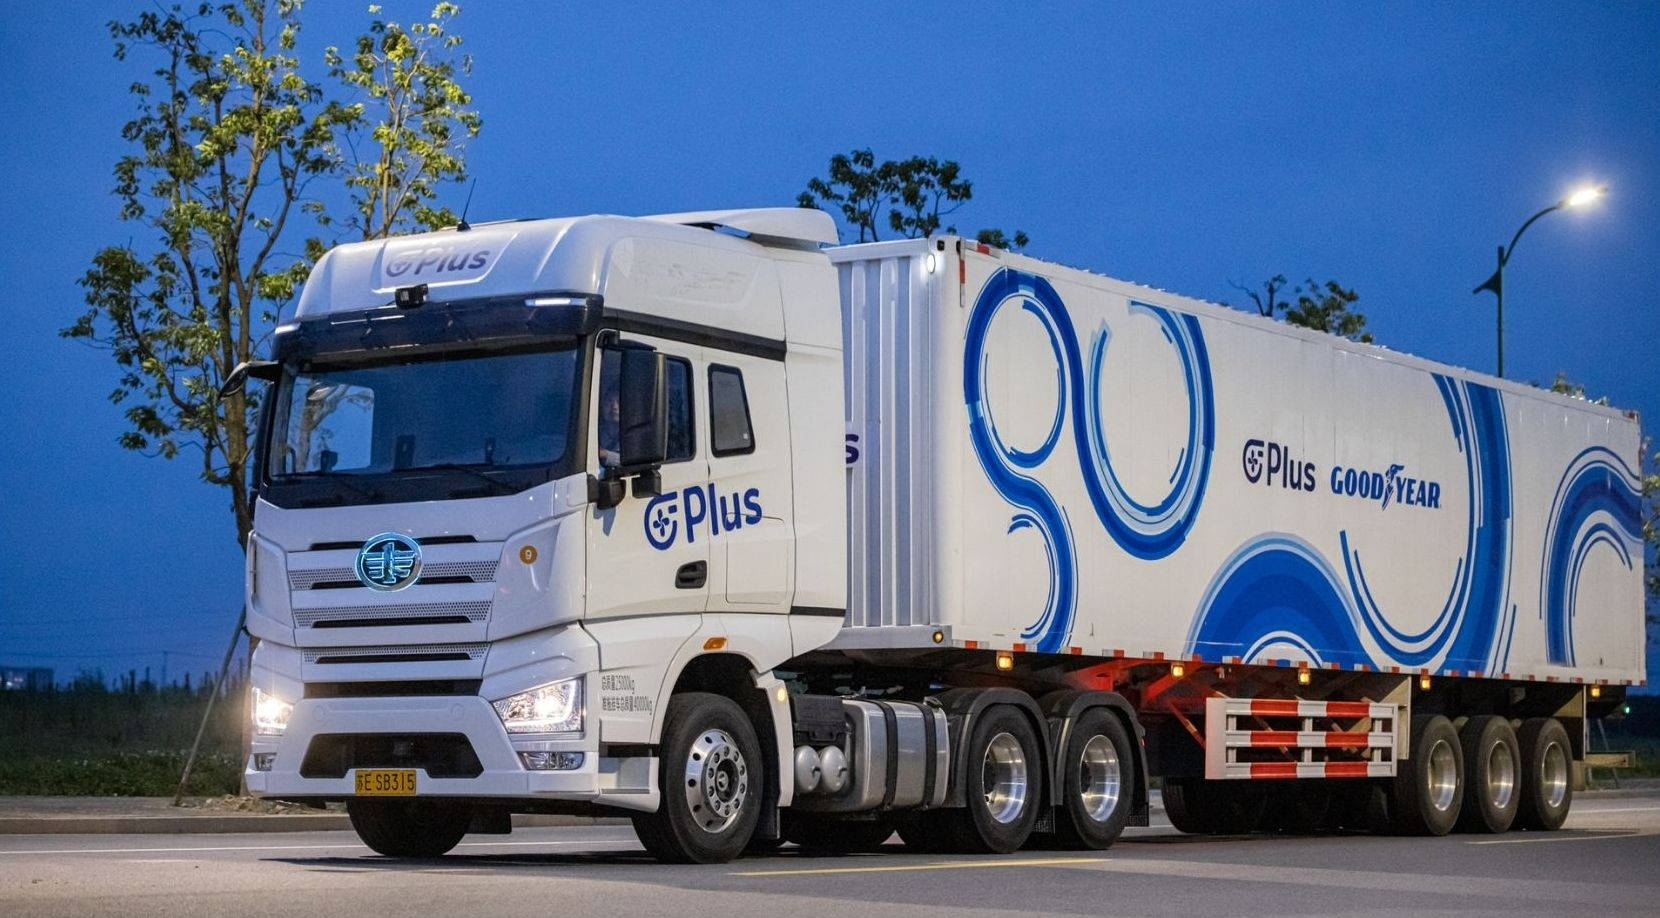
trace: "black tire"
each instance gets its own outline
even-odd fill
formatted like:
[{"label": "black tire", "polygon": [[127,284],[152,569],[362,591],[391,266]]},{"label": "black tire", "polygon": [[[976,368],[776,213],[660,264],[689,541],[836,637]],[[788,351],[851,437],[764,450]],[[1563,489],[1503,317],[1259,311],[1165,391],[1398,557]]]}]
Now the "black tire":
[{"label": "black tire", "polygon": [[1122,833],[1136,798],[1136,761],[1128,733],[1119,718],[1102,708],[1094,708],[1084,712],[1074,720],[1060,766],[1062,774],[1061,803],[1056,814],[1055,843],[1064,848],[1101,850],[1110,846]]},{"label": "black tire", "polygon": [[1521,753],[1522,770],[1521,791],[1515,827],[1530,830],[1553,831],[1560,828],[1568,815],[1573,795],[1572,767],[1573,757],[1567,732],[1560,722],[1553,718],[1531,718],[1523,722],[1518,732],[1518,743]]},{"label": "black tire", "polygon": [[1164,786],[1163,797],[1167,816],[1179,831],[1192,834],[1239,835],[1254,832],[1263,818],[1267,800],[1263,790],[1244,780],[1207,780],[1195,778],[1166,779]]},{"label": "black tire", "polygon": [[1266,795],[1266,804],[1261,827],[1268,832],[1293,835],[1311,835],[1325,831],[1333,801],[1333,793],[1328,781],[1291,780],[1271,782]]},{"label": "black tire", "polygon": [[809,852],[828,854],[846,854],[872,851],[881,847],[894,833],[895,827],[892,821],[882,818],[871,820],[837,819],[820,814],[783,810],[781,827],[783,838]]},{"label": "black tire", "polygon": [[1440,836],[1449,833],[1457,822],[1463,803],[1464,768],[1462,746],[1457,732],[1446,716],[1433,715],[1412,717],[1410,758],[1397,762],[1397,773],[1389,788],[1388,806],[1391,831],[1403,835]]},{"label": "black tire", "polygon": [[1163,783],[1161,794],[1166,815],[1176,830],[1188,834],[1208,834],[1214,831],[1210,818],[1212,814],[1202,800],[1203,780],[1192,778],[1166,778]]},{"label": "black tire", "polygon": [[398,858],[429,858],[443,855],[455,847],[466,833],[472,818],[472,808],[465,803],[438,798],[417,798],[401,800],[377,799],[354,799],[347,801],[347,811],[351,824],[365,845],[383,856]]},{"label": "black tire", "polygon": [[[1006,853],[1019,849],[1030,836],[1044,798],[1045,760],[1035,731],[1021,710],[1009,705],[994,705],[984,710],[975,720],[969,743],[963,749],[965,807],[932,811],[926,822],[938,825],[943,830],[942,839],[954,851],[986,853]],[[988,782],[998,780],[1001,785],[987,789]]]},{"label": "black tire", "polygon": [[670,698],[659,748],[661,798],[657,812],[632,816],[635,831],[646,850],[658,859],[670,863],[722,863],[742,855],[753,834],[761,811],[765,766],[753,728],[742,710],[727,697],[690,691]]},{"label": "black tire", "polygon": [[1507,831],[1515,821],[1521,797],[1522,756],[1516,735],[1506,718],[1489,715],[1470,717],[1460,733],[1465,770],[1464,801],[1456,827],[1461,832],[1498,834]]}]

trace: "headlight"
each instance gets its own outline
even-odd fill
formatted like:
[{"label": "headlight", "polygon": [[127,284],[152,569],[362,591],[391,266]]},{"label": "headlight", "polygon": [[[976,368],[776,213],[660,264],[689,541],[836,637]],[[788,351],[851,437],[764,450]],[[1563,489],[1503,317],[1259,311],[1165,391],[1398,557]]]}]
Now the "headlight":
[{"label": "headlight", "polygon": [[253,705],[253,721],[256,735],[281,735],[285,730],[293,710],[293,705],[263,691],[256,686],[252,691]]},{"label": "headlight", "polygon": [[509,733],[562,733],[579,732],[583,729],[582,678],[578,677],[537,687],[495,702],[492,705]]}]

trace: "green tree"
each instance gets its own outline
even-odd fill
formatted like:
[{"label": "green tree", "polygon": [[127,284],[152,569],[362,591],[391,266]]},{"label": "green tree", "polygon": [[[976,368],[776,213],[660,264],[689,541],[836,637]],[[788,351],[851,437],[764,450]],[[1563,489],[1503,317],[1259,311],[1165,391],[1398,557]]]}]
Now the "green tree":
[{"label": "green tree", "polygon": [[[254,357],[326,244],[322,238],[338,221],[368,237],[436,219],[436,181],[462,177],[456,123],[468,137],[478,125],[452,78],[454,38],[440,26],[455,12],[447,3],[433,13],[437,31],[377,23],[355,46],[388,63],[363,80],[359,58],[333,64],[349,93],[383,101],[374,109],[360,98],[332,98],[304,72],[294,50],[301,25],[299,0],[236,0],[142,12],[134,21],[109,23],[118,61],[141,54],[157,63],[147,78],[130,84],[138,111],[120,132],[131,148],[114,168],[121,217],[143,228],[142,240],[103,248],[81,279],[87,309],[61,334],[110,351],[119,371],[110,399],[122,407],[129,427],[118,439],[123,447],[167,458],[194,451],[201,461],[201,480],[228,488],[239,541],[244,542],[253,517],[246,486],[257,394],[238,392],[219,402],[215,392],[236,364]],[[346,196],[354,205],[352,219],[336,221],[326,203]],[[427,105],[438,86],[447,108]]]},{"label": "green tree", "polygon": [[1231,281],[1230,285],[1250,298],[1260,316],[1267,318],[1274,318],[1278,312],[1283,311],[1284,303],[1278,299],[1281,290],[1288,284],[1285,274],[1278,274],[1263,282],[1263,292],[1259,293],[1255,290]]},{"label": "green tree", "polygon": [[[901,160],[876,161],[872,150],[867,148],[831,156],[826,178],[812,178],[798,198],[798,206],[840,212],[847,234],[857,231],[856,242],[879,241],[882,224],[899,238],[928,237],[941,230],[943,218],[955,212],[972,198],[972,183],[961,176],[961,167],[957,161],[917,156]],[[983,229],[976,234],[979,241],[1005,248],[1021,248],[1030,240],[1023,231],[1007,234],[1002,229]],[[943,226],[945,233],[956,234],[956,226]]]},{"label": "green tree", "polygon": [[[347,155],[345,178],[354,205],[349,224],[365,238],[380,238],[411,227],[429,231],[458,223],[458,217],[447,207],[435,204],[440,182],[462,182],[466,176],[463,140],[477,137],[483,122],[456,76],[471,75],[471,56],[456,54],[463,38],[448,29],[459,8],[454,3],[439,2],[427,21],[403,25],[376,19],[358,40],[349,62],[333,45],[324,52],[330,74],[368,101],[355,102],[345,108],[345,128],[340,133]],[[380,7],[370,6],[372,16]]]},{"label": "green tree", "polygon": [[1365,330],[1366,320],[1364,314],[1350,308],[1359,298],[1357,293],[1332,280],[1319,284],[1310,279],[1295,289],[1296,299],[1294,304],[1282,306],[1282,316],[1288,324],[1315,329],[1363,343],[1372,343],[1373,335]]}]

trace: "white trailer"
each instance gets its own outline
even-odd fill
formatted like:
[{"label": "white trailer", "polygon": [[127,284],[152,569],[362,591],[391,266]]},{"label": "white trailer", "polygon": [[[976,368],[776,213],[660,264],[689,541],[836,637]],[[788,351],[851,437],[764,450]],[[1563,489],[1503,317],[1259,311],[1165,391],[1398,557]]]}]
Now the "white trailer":
[{"label": "white trailer", "polygon": [[823,849],[872,846],[893,833],[919,847],[1009,851],[1038,839],[1101,848],[1146,816],[1149,779],[1160,778],[1170,819],[1187,832],[1364,826],[1421,834],[1557,827],[1566,815],[1588,720],[1644,677],[1637,422],[1628,414],[949,237],[840,247],[824,213],[768,209],[629,218],[602,216],[502,223],[340,247],[321,260],[255,376],[277,382],[265,402],[248,589],[256,738],[244,777],[255,794],[346,802],[363,839],[388,855],[442,854],[468,831],[507,831],[511,812],[630,812],[647,849],[667,859],[717,861],[784,838]]}]

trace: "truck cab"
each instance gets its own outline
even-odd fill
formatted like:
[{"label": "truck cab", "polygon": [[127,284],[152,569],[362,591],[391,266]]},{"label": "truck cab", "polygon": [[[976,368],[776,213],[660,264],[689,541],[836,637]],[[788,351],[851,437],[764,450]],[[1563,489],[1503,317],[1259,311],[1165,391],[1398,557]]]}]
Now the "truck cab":
[{"label": "truck cab", "polygon": [[[603,216],[499,223],[337,247],[318,263],[291,318],[277,328],[260,430],[256,515],[248,549],[248,630],[257,640],[252,669],[255,735],[245,776],[250,792],[290,799],[351,800],[360,832],[395,848],[413,826],[501,827],[509,811],[657,811],[661,795],[657,753],[668,700],[678,685],[734,699],[760,749],[729,748],[745,771],[775,775],[752,791],[784,806],[793,790],[757,758],[787,759],[792,746],[788,697],[772,668],[833,638],[846,606],[841,340],[835,271],[819,247],[836,239],[831,218],[818,211],[779,209],[630,218]],[[729,805],[741,777],[729,768],[723,792]]]}]

